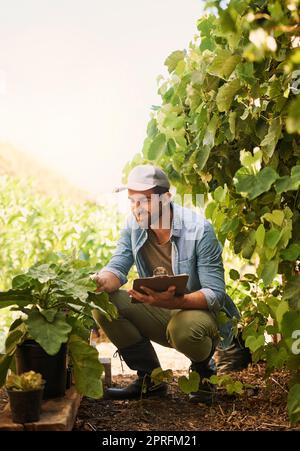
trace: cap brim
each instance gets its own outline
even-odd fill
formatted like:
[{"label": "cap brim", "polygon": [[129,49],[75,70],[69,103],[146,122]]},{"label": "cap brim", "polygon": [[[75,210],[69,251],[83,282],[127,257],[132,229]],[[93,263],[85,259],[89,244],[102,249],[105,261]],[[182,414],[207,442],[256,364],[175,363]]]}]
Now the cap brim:
[{"label": "cap brim", "polygon": [[113,192],[118,192],[122,191],[126,189],[129,189],[137,191],[145,191],[153,188],[157,185],[144,184],[138,183],[133,183],[125,186],[116,187]]}]

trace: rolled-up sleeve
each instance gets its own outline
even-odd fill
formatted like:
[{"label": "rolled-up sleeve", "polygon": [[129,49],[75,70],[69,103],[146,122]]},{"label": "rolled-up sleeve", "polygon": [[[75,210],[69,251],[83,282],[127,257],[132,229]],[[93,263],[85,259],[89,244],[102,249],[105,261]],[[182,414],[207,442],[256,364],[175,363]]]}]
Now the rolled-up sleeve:
[{"label": "rolled-up sleeve", "polygon": [[111,272],[119,278],[121,285],[125,284],[127,281],[127,277],[128,273],[134,262],[131,240],[131,230],[127,227],[122,229],[117,245],[116,249],[113,255],[108,264],[99,271],[100,274],[105,271]]},{"label": "rolled-up sleeve", "polygon": [[206,220],[204,222],[204,230],[202,238],[196,243],[197,263],[197,269],[201,287],[200,291],[205,295],[209,310],[216,313],[223,307],[225,298],[225,291],[224,270],[222,258],[222,247],[216,236],[212,225]]}]

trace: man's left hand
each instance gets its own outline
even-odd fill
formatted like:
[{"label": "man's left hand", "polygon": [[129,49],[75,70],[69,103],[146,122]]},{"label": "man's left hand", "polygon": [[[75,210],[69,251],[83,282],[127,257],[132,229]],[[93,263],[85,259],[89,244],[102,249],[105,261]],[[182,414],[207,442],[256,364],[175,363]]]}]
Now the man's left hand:
[{"label": "man's left hand", "polygon": [[128,290],[128,294],[136,300],[140,302],[158,307],[170,309],[182,309],[183,300],[184,296],[175,296],[176,286],[170,286],[167,291],[161,292],[157,292],[150,289],[146,287],[140,287],[147,294],[143,294],[137,291],[132,289]]}]

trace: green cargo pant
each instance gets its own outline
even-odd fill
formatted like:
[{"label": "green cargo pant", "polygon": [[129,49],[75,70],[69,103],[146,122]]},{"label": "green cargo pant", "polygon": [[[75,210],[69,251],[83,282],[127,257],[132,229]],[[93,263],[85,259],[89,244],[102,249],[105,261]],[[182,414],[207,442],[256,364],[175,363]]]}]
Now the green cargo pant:
[{"label": "green cargo pant", "polygon": [[119,314],[118,319],[108,321],[99,311],[94,310],[93,314],[95,319],[111,341],[118,349],[133,345],[146,337],[152,341],[164,346],[174,348],[193,361],[198,362],[202,361],[209,357],[213,348],[217,344],[219,335],[216,321],[213,315],[207,310],[173,310],[156,307],[141,303],[131,303],[130,298],[126,290],[119,290],[109,295],[112,303],[117,307]]}]

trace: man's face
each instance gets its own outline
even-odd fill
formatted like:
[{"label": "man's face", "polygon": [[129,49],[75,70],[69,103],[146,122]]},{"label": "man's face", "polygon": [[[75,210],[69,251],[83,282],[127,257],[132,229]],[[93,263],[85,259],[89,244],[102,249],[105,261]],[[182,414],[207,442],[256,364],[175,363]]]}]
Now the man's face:
[{"label": "man's face", "polygon": [[144,228],[148,228],[152,224],[156,223],[162,215],[163,209],[160,200],[165,197],[169,197],[171,193],[166,193],[162,195],[156,194],[154,193],[153,189],[148,190],[144,191],[135,191],[128,189],[128,197],[130,201],[131,210],[137,221],[140,227]]}]

